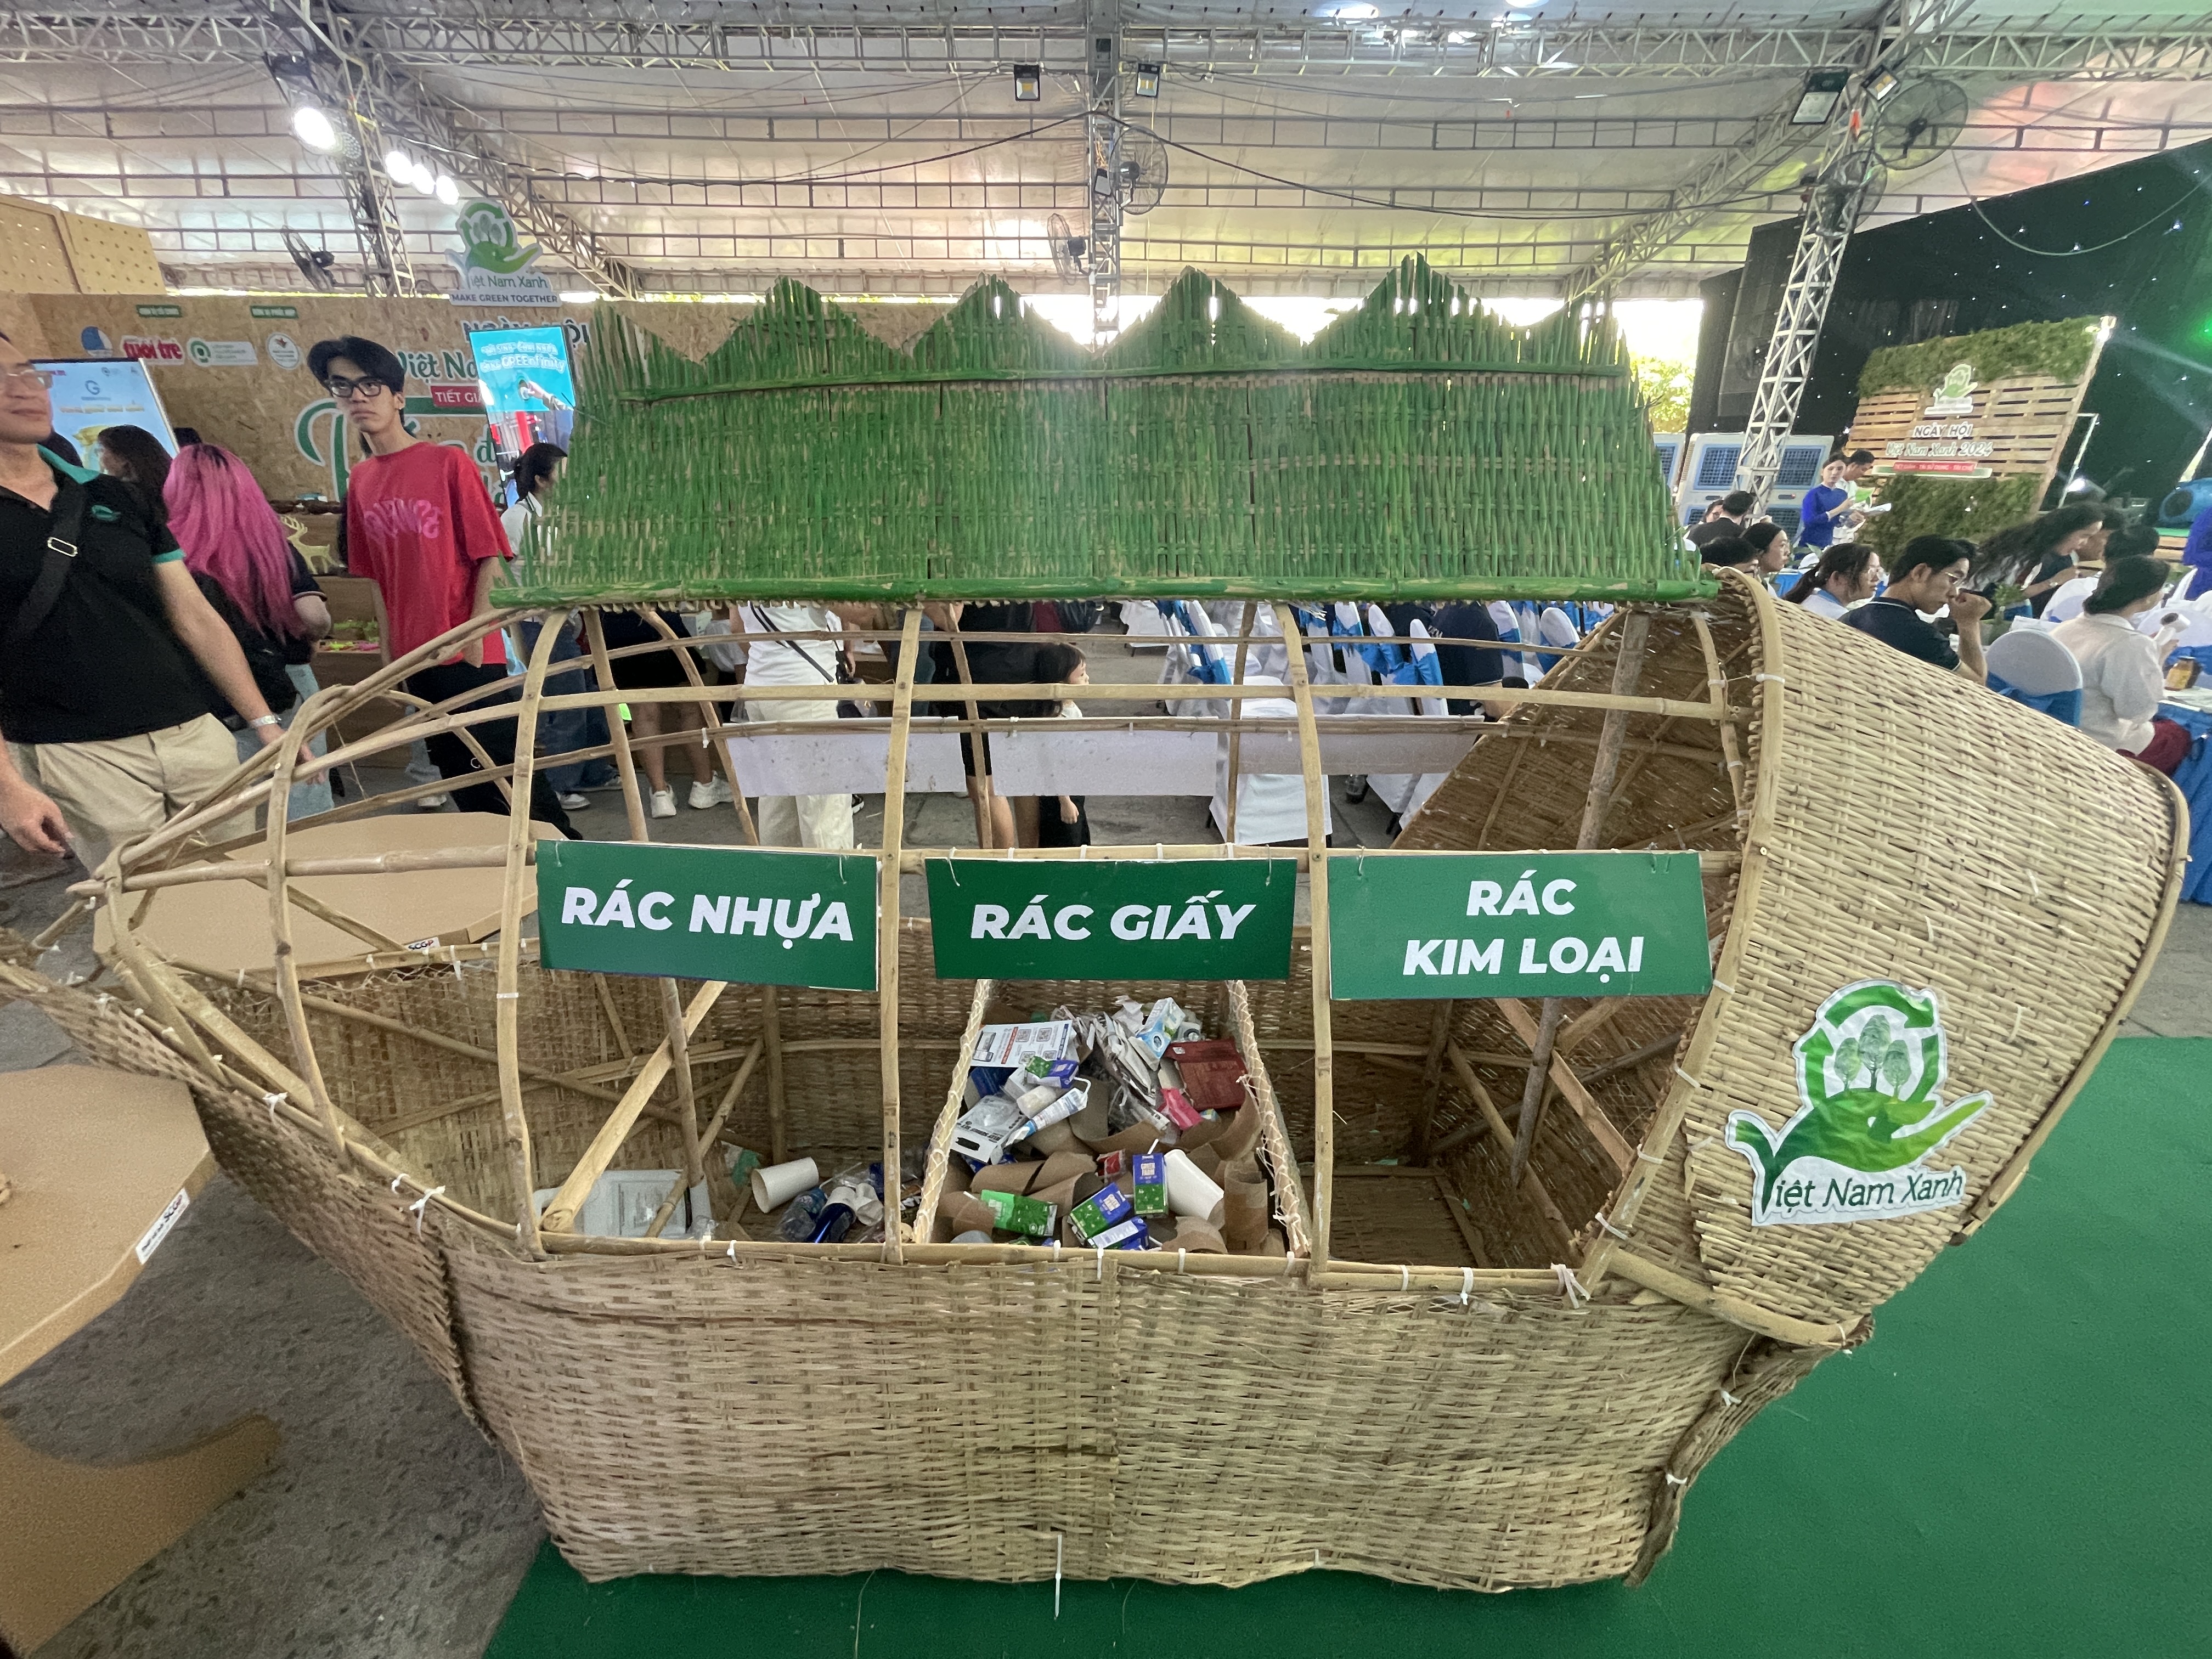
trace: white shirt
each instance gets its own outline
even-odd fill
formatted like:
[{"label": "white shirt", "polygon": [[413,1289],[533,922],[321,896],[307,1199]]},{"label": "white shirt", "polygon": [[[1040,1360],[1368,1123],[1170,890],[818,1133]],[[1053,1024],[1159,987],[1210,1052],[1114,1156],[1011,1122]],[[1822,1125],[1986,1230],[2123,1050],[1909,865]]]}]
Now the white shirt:
[{"label": "white shirt", "polygon": [[788,641],[777,639],[777,635],[837,630],[843,624],[825,607],[800,605],[760,605],[747,603],[735,607],[737,617],[746,633],[746,684],[752,685],[822,684],[836,678],[836,641],[828,640]]},{"label": "white shirt", "polygon": [[1840,618],[1846,614],[1849,608],[1824,586],[1810,592],[1803,603],[1804,609],[1812,614],[1832,619]]},{"label": "white shirt", "polygon": [[2052,629],[2052,635],[2076,659],[2083,676],[2081,732],[2099,743],[2129,755],[2139,752],[2153,737],[2152,720],[2165,686],[2155,641],[2137,632],[2131,620],[2117,615],[2086,613]]},{"label": "white shirt", "polygon": [[510,548],[520,556],[525,550],[525,544],[530,526],[542,516],[542,506],[535,495],[524,497],[502,513],[501,521]]}]

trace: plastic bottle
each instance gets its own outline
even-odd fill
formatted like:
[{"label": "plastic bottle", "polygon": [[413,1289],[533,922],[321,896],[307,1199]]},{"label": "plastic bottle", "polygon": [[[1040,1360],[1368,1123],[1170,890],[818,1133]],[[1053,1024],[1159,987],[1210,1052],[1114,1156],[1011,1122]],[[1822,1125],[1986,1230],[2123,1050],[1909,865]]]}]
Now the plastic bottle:
[{"label": "plastic bottle", "polygon": [[811,1237],[807,1243],[841,1243],[854,1224],[854,1213],[851,1207],[842,1203],[830,1204],[823,1211]]},{"label": "plastic bottle", "polygon": [[787,1242],[811,1242],[828,1203],[827,1193],[818,1185],[799,1194],[789,1201],[778,1224],[778,1237]]}]

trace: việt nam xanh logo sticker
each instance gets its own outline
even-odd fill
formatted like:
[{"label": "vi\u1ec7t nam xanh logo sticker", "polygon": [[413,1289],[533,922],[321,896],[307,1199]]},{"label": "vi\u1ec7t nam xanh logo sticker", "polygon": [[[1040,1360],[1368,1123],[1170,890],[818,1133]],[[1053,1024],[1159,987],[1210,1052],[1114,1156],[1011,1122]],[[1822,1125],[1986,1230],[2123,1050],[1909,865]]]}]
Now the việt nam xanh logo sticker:
[{"label": "vi\u1ec7t nam xanh logo sticker", "polygon": [[1890,981],[1864,981],[1838,990],[1823,1003],[1811,1028],[1793,1047],[1802,1109],[1777,1133],[1757,1113],[1743,1109],[1729,1113],[1723,1139],[1753,1166],[1753,1224],[1826,1224],[1893,1218],[1956,1206],[1966,1197],[1966,1176],[1962,1167],[1931,1169],[1927,1161],[1992,1103],[1987,1092],[1944,1103],[1942,1092],[1947,1073],[1947,1042],[1934,990],[1915,991]]}]

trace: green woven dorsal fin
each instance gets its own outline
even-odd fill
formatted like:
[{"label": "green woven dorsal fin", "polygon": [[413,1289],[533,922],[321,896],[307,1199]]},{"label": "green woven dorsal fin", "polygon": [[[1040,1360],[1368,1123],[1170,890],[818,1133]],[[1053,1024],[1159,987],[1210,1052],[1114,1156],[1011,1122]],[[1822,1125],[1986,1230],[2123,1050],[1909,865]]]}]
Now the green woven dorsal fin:
[{"label": "green woven dorsal fin", "polygon": [[1530,328],[1525,361],[1545,365],[1626,368],[1630,361],[1618,325],[1608,311],[1587,317],[1571,306],[1547,317]]},{"label": "green woven dorsal fin", "polygon": [[979,282],[913,343],[913,367],[925,374],[1048,373],[1087,367],[1091,356],[1030,311],[1009,284],[994,276]]},{"label": "green woven dorsal fin", "polygon": [[1170,372],[1203,368],[1260,366],[1292,362],[1303,353],[1295,336],[1255,312],[1217,279],[1188,267],[1146,316],[1124,331],[1098,358],[1099,366],[1126,373]]},{"label": "green woven dorsal fin", "polygon": [[1305,356],[1310,362],[1468,362],[1495,366],[1523,359],[1524,334],[1492,315],[1416,254],[1403,260],[1369,295],[1359,309],[1340,317],[1308,344]]},{"label": "green woven dorsal fin", "polygon": [[778,282],[761,304],[701,366],[702,385],[739,386],[819,378],[894,379],[912,367],[907,356],[870,336],[852,315],[803,284],[787,279]]}]

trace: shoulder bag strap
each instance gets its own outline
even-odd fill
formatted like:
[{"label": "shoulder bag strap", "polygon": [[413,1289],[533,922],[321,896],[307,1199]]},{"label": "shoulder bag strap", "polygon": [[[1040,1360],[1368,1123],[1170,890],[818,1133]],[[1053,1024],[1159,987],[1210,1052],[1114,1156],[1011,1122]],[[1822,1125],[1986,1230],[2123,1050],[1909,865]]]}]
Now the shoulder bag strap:
[{"label": "shoulder bag strap", "polygon": [[754,617],[766,632],[786,642],[788,647],[826,681],[832,684],[840,684],[835,674],[823,669],[805,648],[807,642],[793,639],[769,621],[761,605],[756,601],[750,605]]},{"label": "shoulder bag strap", "polygon": [[72,481],[60,486],[53,504],[51,531],[40,573],[17,612],[3,642],[10,650],[21,645],[46,620],[67,581],[73,562],[78,555],[77,541],[88,496],[84,486]]}]

